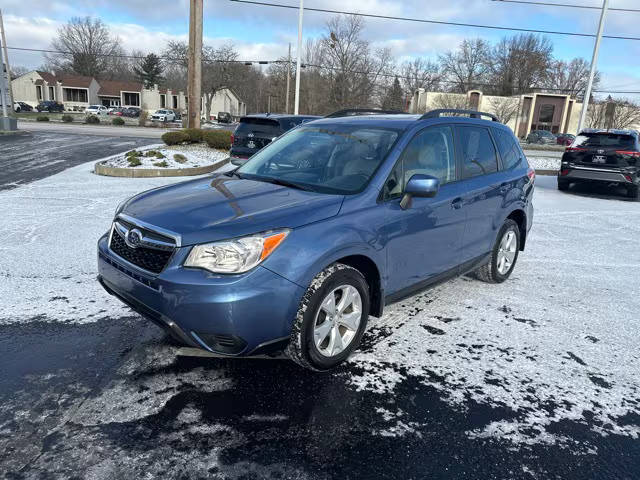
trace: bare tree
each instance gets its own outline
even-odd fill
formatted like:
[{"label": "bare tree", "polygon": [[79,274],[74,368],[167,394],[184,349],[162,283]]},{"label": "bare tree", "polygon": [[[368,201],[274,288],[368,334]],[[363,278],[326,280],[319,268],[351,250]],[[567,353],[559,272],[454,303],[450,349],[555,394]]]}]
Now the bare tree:
[{"label": "bare tree", "polygon": [[450,51],[439,57],[442,71],[449,81],[453,83],[452,91],[456,92],[465,93],[470,90],[476,88],[481,84],[487,81],[487,76],[489,72],[488,61],[489,52],[490,52],[489,44],[484,40],[478,38],[470,40],[464,40],[456,51]]},{"label": "bare tree", "polygon": [[438,93],[433,101],[433,105],[434,109],[470,109],[470,104],[468,96],[466,94],[458,93]]},{"label": "bare tree", "polygon": [[589,106],[587,118],[587,126],[590,128],[607,128],[622,129],[637,128],[640,123],[640,105],[627,99],[614,99],[610,97],[606,101],[593,103]]},{"label": "bare tree", "polygon": [[[581,58],[576,58],[568,62],[560,60],[552,62],[546,81],[544,84],[545,88],[549,89],[553,92],[568,94],[574,97],[583,97],[586,89],[590,72],[590,63]],[[597,88],[600,82],[600,73],[596,72],[594,79],[594,88]]]},{"label": "bare tree", "polygon": [[552,61],[552,43],[545,37],[533,34],[521,34],[509,37],[504,37],[491,51],[488,64],[491,72],[490,82],[494,87],[486,90],[494,94],[508,96],[530,92],[533,88],[543,85],[547,78]]},{"label": "bare tree", "polygon": [[31,71],[32,70],[28,68],[23,66],[18,66],[12,65],[10,71],[10,76],[11,80],[12,80],[21,76]]},{"label": "bare tree", "polygon": [[511,97],[494,97],[489,100],[490,112],[497,116],[502,123],[506,124],[517,115],[519,107],[519,99]]},{"label": "bare tree", "polygon": [[63,53],[50,53],[45,55],[49,67],[55,71],[62,72],[71,72],[82,75],[97,77],[103,77],[105,73],[115,71],[116,67],[126,63],[123,50],[119,39],[111,34],[110,30],[102,20],[89,17],[73,17],[68,23],[58,29],[57,36],[51,43],[52,49]]},{"label": "bare tree", "polygon": [[441,77],[440,67],[437,63],[420,58],[418,58],[405,62],[400,66],[401,78],[401,84],[405,92],[412,95],[417,89],[422,88],[428,91],[433,91],[438,88]]}]

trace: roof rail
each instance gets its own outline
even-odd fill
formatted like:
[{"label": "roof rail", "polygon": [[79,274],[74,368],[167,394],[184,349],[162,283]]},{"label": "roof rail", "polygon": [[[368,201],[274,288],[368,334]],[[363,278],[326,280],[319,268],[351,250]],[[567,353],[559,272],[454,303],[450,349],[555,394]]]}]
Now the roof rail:
[{"label": "roof rail", "polygon": [[489,113],[481,112],[473,110],[461,109],[437,109],[428,112],[421,116],[419,120],[427,119],[432,118],[437,118],[446,113],[457,114],[464,114],[468,115],[472,118],[490,117],[492,121],[497,122],[501,121],[494,115]]},{"label": "roof rail", "polygon": [[332,113],[325,116],[325,118],[335,118],[351,116],[368,115],[396,114],[405,114],[406,112],[399,111],[395,110],[367,109],[344,109]]}]

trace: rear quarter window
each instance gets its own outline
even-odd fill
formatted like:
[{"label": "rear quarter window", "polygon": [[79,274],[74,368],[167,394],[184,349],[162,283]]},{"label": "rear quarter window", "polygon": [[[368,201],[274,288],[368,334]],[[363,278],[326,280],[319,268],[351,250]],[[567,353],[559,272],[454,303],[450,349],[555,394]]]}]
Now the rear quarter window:
[{"label": "rear quarter window", "polygon": [[509,132],[494,127],[493,132],[503,165],[503,170],[509,170],[524,166],[524,156],[514,135]]}]

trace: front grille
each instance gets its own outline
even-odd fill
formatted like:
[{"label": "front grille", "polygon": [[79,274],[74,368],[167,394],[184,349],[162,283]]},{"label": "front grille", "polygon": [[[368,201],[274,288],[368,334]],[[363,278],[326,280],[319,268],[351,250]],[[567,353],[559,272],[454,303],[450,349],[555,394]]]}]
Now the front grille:
[{"label": "front grille", "polygon": [[143,247],[131,248],[125,243],[124,239],[116,229],[114,229],[111,237],[110,248],[117,255],[131,263],[145,270],[155,273],[159,273],[164,269],[172,255],[174,251],[163,250],[159,250]]}]

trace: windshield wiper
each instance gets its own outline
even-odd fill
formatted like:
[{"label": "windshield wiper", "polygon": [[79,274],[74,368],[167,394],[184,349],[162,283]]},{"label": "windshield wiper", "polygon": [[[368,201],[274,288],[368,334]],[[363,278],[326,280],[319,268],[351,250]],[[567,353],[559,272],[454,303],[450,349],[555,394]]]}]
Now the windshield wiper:
[{"label": "windshield wiper", "polygon": [[305,191],[310,191],[315,192],[316,190],[309,186],[305,185],[279,178],[271,177],[253,176],[249,179],[259,181],[263,181],[283,186],[297,189]]}]

